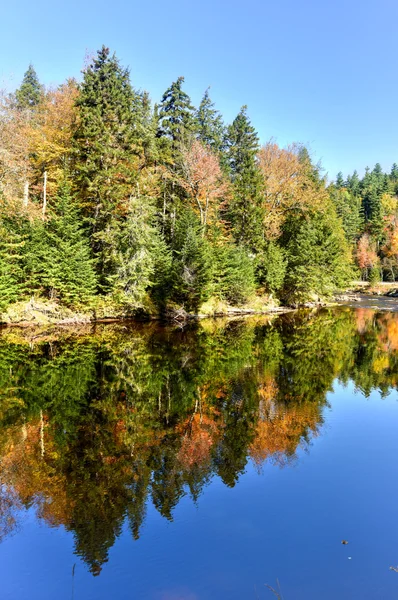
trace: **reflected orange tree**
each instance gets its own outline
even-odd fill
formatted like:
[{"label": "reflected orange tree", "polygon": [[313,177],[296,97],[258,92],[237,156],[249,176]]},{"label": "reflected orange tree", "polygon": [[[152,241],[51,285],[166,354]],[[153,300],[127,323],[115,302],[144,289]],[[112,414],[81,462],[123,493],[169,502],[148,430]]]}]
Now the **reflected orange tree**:
[{"label": "reflected orange tree", "polygon": [[367,395],[375,388],[385,394],[398,383],[398,317],[393,313],[379,313],[343,308],[289,314],[275,320],[260,319],[208,322],[177,329],[150,324],[99,326],[36,340],[5,329],[0,338],[0,540],[18,529],[20,513],[28,509],[36,511],[37,518],[54,527],[63,526],[74,535],[76,551],[94,575],[98,575],[125,523],[138,540],[149,501],[170,521],[181,497],[188,495],[197,502],[211,478],[218,477],[228,486],[235,486],[250,460],[260,470],[267,462],[284,467],[296,459],[299,449],[306,448],[321,431],[327,399],[335,381],[352,382]]}]

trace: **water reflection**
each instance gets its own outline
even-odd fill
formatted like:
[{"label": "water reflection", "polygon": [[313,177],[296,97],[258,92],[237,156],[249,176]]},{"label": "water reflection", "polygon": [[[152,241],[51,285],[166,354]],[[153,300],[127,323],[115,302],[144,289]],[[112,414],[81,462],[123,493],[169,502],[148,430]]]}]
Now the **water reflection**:
[{"label": "water reflection", "polygon": [[386,394],[398,381],[398,315],[342,307],[314,313],[293,313],[269,322],[265,319],[229,322],[207,321],[180,331],[155,325],[107,326],[34,340],[10,330],[4,330],[0,339],[0,541],[17,530],[23,510],[33,507],[39,519],[54,527],[63,526],[74,535],[76,553],[84,560],[93,574],[97,576],[125,522],[134,538],[138,540],[149,500],[164,518],[172,520],[173,509],[187,493],[196,502],[211,478],[218,477],[228,486],[234,487],[250,459],[260,469],[266,460],[284,467],[294,461],[298,447],[306,446],[321,430],[326,396],[336,378],[345,383],[351,380],[366,396],[376,387]]}]

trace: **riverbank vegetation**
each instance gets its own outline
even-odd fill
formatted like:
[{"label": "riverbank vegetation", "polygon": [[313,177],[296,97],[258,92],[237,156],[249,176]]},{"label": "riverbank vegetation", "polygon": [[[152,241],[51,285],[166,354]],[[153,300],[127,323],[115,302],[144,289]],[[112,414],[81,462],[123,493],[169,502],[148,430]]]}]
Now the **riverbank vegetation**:
[{"label": "riverbank vegetation", "polygon": [[42,86],[33,67],[29,66],[20,87],[12,94],[3,94],[0,117],[0,311],[5,311],[10,304],[34,297],[57,302],[75,310],[91,310],[98,314],[160,313],[177,308],[196,313],[206,301],[238,305],[253,302],[258,295],[291,304],[330,294],[343,286],[353,277],[353,234],[347,224],[353,219],[346,214],[343,188],[336,185],[331,196],[320,166],[313,162],[307,149],[299,143],[283,149],[271,141],[262,146],[244,105],[231,124],[225,124],[206,90],[198,107],[193,106],[180,76],[170,86],[156,105],[151,102],[147,93],[133,87],[129,72],[105,46],[86,66],[80,84],[71,78],[55,89]]}]

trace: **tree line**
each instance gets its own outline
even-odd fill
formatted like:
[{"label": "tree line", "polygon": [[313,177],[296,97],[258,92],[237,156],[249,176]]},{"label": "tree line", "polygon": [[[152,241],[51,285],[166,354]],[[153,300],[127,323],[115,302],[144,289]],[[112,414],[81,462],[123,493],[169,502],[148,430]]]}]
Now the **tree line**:
[{"label": "tree line", "polygon": [[383,172],[382,166],[378,162],[373,169],[366,168],[364,175],[361,179],[356,171],[345,179],[342,173],[338,173],[335,182],[329,186],[330,194],[339,216],[342,220],[346,238],[351,247],[355,261],[363,279],[377,282],[382,280],[395,282],[398,276],[398,207],[397,203],[398,187],[398,165],[394,163],[389,173]]},{"label": "tree line", "polygon": [[[258,295],[272,295],[287,303],[301,302],[314,294],[326,296],[352,279],[359,227],[355,222],[357,204],[366,207],[362,243],[375,244],[384,228],[376,224],[376,198],[384,198],[378,187],[359,184],[360,192],[353,192],[339,181],[329,187],[320,165],[313,161],[306,147],[298,143],[282,149],[272,140],[262,146],[248,115],[247,106],[243,106],[231,124],[225,124],[207,89],[197,109],[184,89],[183,76],[174,81],[154,106],[147,93],[132,87],[129,72],[106,47],[102,47],[84,70],[81,84],[72,79],[55,88],[44,88],[31,65],[14,94],[2,94],[0,120],[0,309],[20,299],[36,296],[53,299],[69,307],[90,307],[107,304],[134,311],[140,308],[159,311],[178,306],[194,312],[210,298],[239,305]],[[365,177],[375,178],[374,171]]]}]

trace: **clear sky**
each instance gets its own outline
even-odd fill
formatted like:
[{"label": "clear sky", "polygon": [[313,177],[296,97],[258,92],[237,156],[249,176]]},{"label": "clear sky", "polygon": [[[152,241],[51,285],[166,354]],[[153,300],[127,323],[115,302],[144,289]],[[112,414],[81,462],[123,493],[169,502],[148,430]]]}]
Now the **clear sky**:
[{"label": "clear sky", "polygon": [[156,0],[67,0],[16,0],[2,4],[0,26],[0,78],[13,88],[18,84],[29,62],[33,63],[43,83],[60,83],[68,76],[79,77],[86,53],[94,51],[104,44],[114,50],[124,65],[130,66],[133,86],[148,90],[154,101],[158,100],[171,82],[181,75],[186,77],[186,90],[197,105],[206,86],[211,86],[211,96],[227,122],[232,121],[242,104],[247,104],[250,116],[263,143],[273,136],[281,145],[296,141],[308,143],[332,178],[341,169],[345,175],[357,168],[360,172],[379,161],[386,170],[398,159],[398,86],[397,67],[398,49],[397,38],[398,0],[273,0],[174,0],[167,2]]}]

